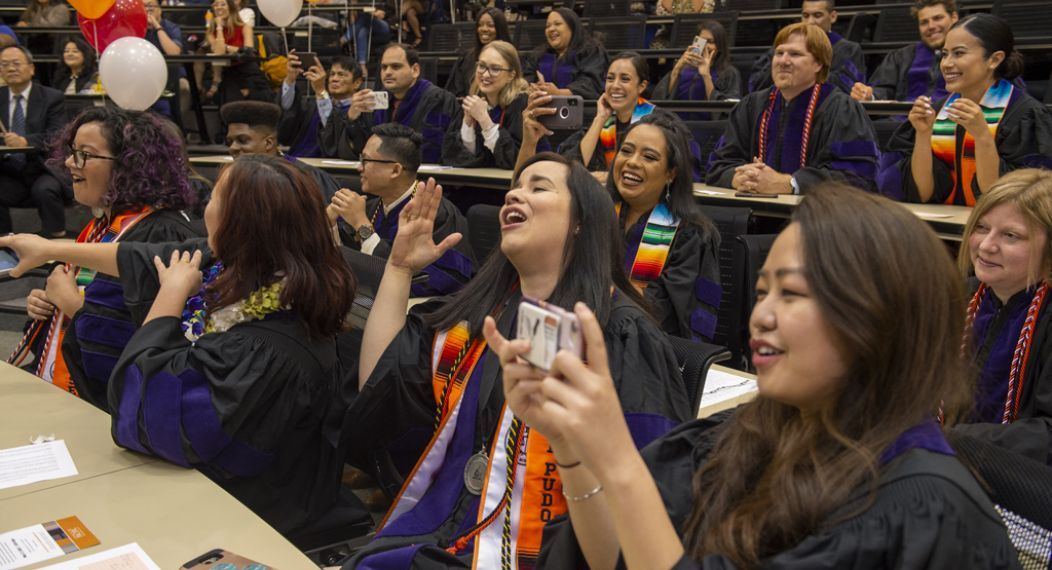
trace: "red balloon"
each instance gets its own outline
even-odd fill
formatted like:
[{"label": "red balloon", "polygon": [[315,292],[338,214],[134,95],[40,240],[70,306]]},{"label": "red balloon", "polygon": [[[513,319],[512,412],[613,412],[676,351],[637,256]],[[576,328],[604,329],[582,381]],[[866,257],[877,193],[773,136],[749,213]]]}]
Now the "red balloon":
[{"label": "red balloon", "polygon": [[112,42],[120,38],[129,36],[144,38],[147,27],[147,15],[142,0],[116,0],[112,7],[97,19],[93,20],[86,19],[78,14],[78,23],[85,39],[101,53]]}]

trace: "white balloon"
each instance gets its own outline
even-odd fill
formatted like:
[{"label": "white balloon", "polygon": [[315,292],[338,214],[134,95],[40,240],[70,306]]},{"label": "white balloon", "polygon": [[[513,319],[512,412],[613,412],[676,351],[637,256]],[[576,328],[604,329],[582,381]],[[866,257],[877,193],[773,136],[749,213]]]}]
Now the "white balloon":
[{"label": "white balloon", "polygon": [[167,67],[164,57],[156,47],[145,39],[133,37],[124,37],[113,42],[104,50],[99,62],[99,76],[108,96],[122,109],[142,111],[151,107],[161,95],[167,82]]},{"label": "white balloon", "polygon": [[302,9],[303,4],[303,0],[258,0],[258,7],[263,16],[274,25],[283,28],[289,26],[299,15]]}]

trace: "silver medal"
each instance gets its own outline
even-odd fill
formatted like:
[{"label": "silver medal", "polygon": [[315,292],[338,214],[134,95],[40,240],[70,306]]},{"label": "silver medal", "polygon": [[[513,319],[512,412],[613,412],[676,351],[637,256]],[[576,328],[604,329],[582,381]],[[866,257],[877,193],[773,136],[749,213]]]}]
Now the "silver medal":
[{"label": "silver medal", "polygon": [[476,496],[480,495],[483,487],[488,470],[488,457],[485,451],[480,451],[469,458],[464,470],[464,484],[469,493]]}]

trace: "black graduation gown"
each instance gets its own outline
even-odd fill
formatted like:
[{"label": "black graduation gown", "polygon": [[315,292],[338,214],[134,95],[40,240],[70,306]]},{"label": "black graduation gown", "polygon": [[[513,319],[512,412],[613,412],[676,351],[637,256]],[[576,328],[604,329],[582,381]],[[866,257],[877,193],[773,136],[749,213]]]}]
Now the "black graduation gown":
[{"label": "black graduation gown", "polygon": [[292,156],[283,154],[282,156],[291,163],[305,173],[309,175],[318,185],[324,205],[329,205],[333,196],[340,188],[339,184],[331,175],[324,171],[299,160]]},{"label": "black graduation gown", "polygon": [[[395,466],[404,474],[410,471],[434,432],[436,404],[432,386],[432,348],[435,332],[426,326],[417,310],[410,312],[406,325],[387,348],[368,382],[348,412],[349,421],[355,426],[351,432],[352,452],[358,460],[368,461],[378,452],[389,452]],[[604,332],[611,373],[633,435],[642,446],[692,415],[672,349],[663,335],[640,309],[627,301],[615,299],[615,306]],[[443,522],[435,532],[423,535],[398,537],[391,536],[375,539],[355,555],[343,568],[356,568],[361,561],[371,555],[410,544],[428,544],[397,567],[404,568],[470,568],[470,550],[459,559],[442,551],[457,534],[465,520],[477,518],[478,502],[461,484],[453,512],[437,514]],[[498,361],[486,350],[468,382],[481,381],[478,413],[475,434],[476,442],[487,441],[495,430],[504,401]],[[506,336],[510,335],[519,299],[512,299],[500,320],[499,327]]]},{"label": "black graduation gown", "polygon": [[453,96],[458,98],[467,96],[476,73],[477,55],[474,49],[456,60],[445,85],[445,90],[451,93]]},{"label": "black graduation gown", "polygon": [[335,148],[337,157],[347,160],[357,160],[368,139],[372,134],[372,128],[376,125],[392,121],[391,112],[398,106],[393,120],[411,128],[423,135],[422,158],[423,163],[441,163],[443,138],[452,118],[456,113],[457,101],[453,95],[425,79],[419,79],[400,103],[393,96],[389,96],[390,109],[362,113],[355,121],[348,120],[346,114],[335,112],[322,130],[322,147],[325,152]]},{"label": "black graduation gown", "polygon": [[[844,38],[835,32],[827,32],[833,48],[833,56],[827,81],[841,89],[846,94],[850,95],[853,86],[855,82],[865,83],[866,71],[864,54],[860,45]],[[748,89],[750,93],[766,89],[772,85],[771,64],[774,52],[773,48],[768,51],[755,62],[749,77]]]},{"label": "black graduation gown", "polygon": [[[680,73],[681,77],[677,82],[677,93],[671,93],[669,89],[671,78],[671,71],[665,74],[654,88],[653,95],[653,100],[722,100],[739,98],[741,94],[741,75],[733,65],[728,64],[727,68],[718,71],[713,79],[714,91],[703,99],[699,98],[704,89],[704,84],[702,78],[698,77],[696,71],[692,75],[687,69]],[[701,83],[701,88],[690,88],[687,97],[683,97],[684,77]],[[687,120],[708,120],[691,116],[683,118]],[[695,99],[693,95],[699,96]]]},{"label": "black graduation gown", "polygon": [[[1003,174],[1021,168],[1052,168],[1052,114],[1040,102],[1016,87],[995,134],[995,142],[1000,158],[999,173]],[[911,160],[916,134],[914,127],[909,121],[904,121],[896,130],[886,145],[880,160],[880,167],[877,181],[879,192],[893,199],[909,202],[921,202],[912,173]],[[928,203],[943,203],[953,190],[952,166],[933,156],[932,164],[935,187]],[[972,189],[977,199],[981,195],[976,176],[972,182]],[[947,99],[933,103],[934,112],[938,114]],[[958,139],[963,128],[958,126]]]},{"label": "black graduation gown", "polygon": [[[278,127],[278,140],[281,145],[289,147],[289,154],[298,157],[312,157],[327,156],[320,145],[321,120],[318,111],[315,97],[301,94],[299,89],[295,89],[293,103],[290,109],[283,109],[281,120]],[[339,105],[336,101],[332,101],[334,114],[338,113]],[[280,87],[277,94],[280,100]]]},{"label": "black graduation gown", "polygon": [[947,94],[939,65],[940,59],[922,41],[903,47],[889,53],[873,73],[868,84],[873,90],[873,99],[880,100],[913,101],[919,96],[924,95],[936,99],[945,98]]},{"label": "black graduation gown", "polygon": [[[836,89],[832,89],[815,111],[807,153],[808,160],[804,168],[782,173],[794,175],[803,193],[819,182],[830,180],[841,181],[865,190],[872,190],[879,154],[875,132],[865,110],[858,102]],[[726,129],[709,160],[706,182],[711,185],[730,188],[736,167],[752,162],[759,154],[759,134],[762,117],[768,105],[770,90],[764,90],[747,95],[732,110]],[[799,137],[786,137],[772,119],[769,135],[782,149],[782,157],[768,157],[768,164],[781,172],[780,163],[798,164]],[[780,112],[780,118],[786,118],[792,113],[802,115],[809,102],[809,90],[790,101],[788,112]],[[781,147],[788,139],[796,140],[795,150]]]},{"label": "black graduation gown", "polygon": [[[426,282],[413,284],[411,294],[416,297],[446,295],[456,292],[474,275],[475,267],[474,257],[468,238],[468,228],[466,219],[451,201],[443,198],[436,213],[433,234],[434,243],[439,243],[451,234],[459,232],[464,236],[455,247],[447,251],[436,261],[424,269],[422,273],[428,276]],[[386,259],[390,254],[394,239],[397,234],[399,214],[408,202],[407,198],[385,215],[381,208],[381,200],[377,197],[369,197],[366,202],[366,215],[373,221],[375,234],[381,240],[372,251],[372,255]],[[346,224],[341,224],[341,241],[349,248],[360,250],[361,245]]]},{"label": "black graduation gown", "polygon": [[442,163],[448,166],[471,168],[489,167],[510,170],[514,169],[522,139],[522,114],[528,103],[527,93],[522,93],[505,108],[494,108],[491,115],[499,126],[499,138],[492,152],[485,146],[481,127],[475,126],[476,139],[474,152],[469,152],[463,144],[460,131],[463,120],[463,110],[458,111],[446,131],[442,151],[443,156]]},{"label": "black graduation gown", "polygon": [[[957,425],[954,429],[961,433],[1026,456],[1043,463],[1052,465],[1052,362],[1048,362],[1052,352],[1052,303],[1047,299],[1038,315],[1029,357],[1027,361],[1020,398],[1018,418],[1009,424],[983,422]],[[1010,352],[1006,356],[1009,363],[1020,332],[1020,326],[1007,326],[1018,313],[1017,322],[1024,318],[1032,297],[1026,290],[1009,300],[1007,310],[997,302],[1000,308],[993,317],[993,321],[986,331],[986,338],[973,340],[974,347],[982,347],[999,337],[1007,337]],[[1009,377],[1004,375],[1004,388],[999,394],[1002,407]],[[983,369],[985,362],[977,362],[979,369]],[[973,279],[973,292],[979,283]]]},{"label": "black graduation gown", "polygon": [[[347,406],[341,397],[334,338],[309,339],[301,322],[293,310],[277,312],[267,319],[236,325],[226,332],[205,334],[193,343],[185,338],[178,317],[157,318],[139,329],[128,344],[111,378],[109,390],[113,440],[122,447],[158,456],[170,462],[198,469],[285,535],[324,515],[337,501],[345,455],[339,447],[340,424]],[[157,254],[165,260],[173,249],[206,251],[204,264],[212,264],[205,240],[157,245],[121,243],[117,256],[127,304],[131,309],[148,310],[159,288],[152,258]]]},{"label": "black graduation gown", "polygon": [[[587,100],[596,100],[602,94],[605,76],[609,61],[606,50],[595,45],[576,52],[568,52],[560,61],[552,50],[546,48],[534,51],[524,57],[523,68],[523,76],[529,82],[537,82],[537,73],[540,69],[546,81],[553,83],[560,88],[569,89],[574,95],[578,95]],[[553,68],[553,61],[555,71],[546,73],[543,70]]]},{"label": "black graduation gown", "polygon": [[[956,458],[922,449],[911,449],[882,468],[875,501],[856,517],[820,529],[794,547],[762,561],[760,568],[789,570],[919,568],[980,569],[1019,568],[1015,552],[1000,518],[982,489]],[[717,420],[713,418],[686,423],[642,451],[677,532],[682,533],[694,503],[692,487],[693,474],[704,465],[714,446],[719,430],[715,429]],[[546,527],[539,568],[587,568],[567,517],[554,520]],[[697,562],[684,556],[672,569],[728,570],[735,567],[726,557],[714,553]],[[860,491],[855,500],[866,504],[869,488]],[[622,559],[617,567],[625,568]]]},{"label": "black graduation gown", "polygon": [[[84,305],[70,320],[62,345],[62,353],[78,395],[103,410],[108,412],[107,389],[111,374],[122,352],[136,330],[145,318],[146,312],[125,306],[122,281],[107,274],[97,273],[95,279],[84,289]],[[152,213],[133,226],[121,239],[121,243],[141,242],[150,243],[180,242],[197,237],[203,237],[204,233],[181,211],[161,210]]]},{"label": "black graduation gown", "polygon": [[[580,147],[581,142],[589,129],[588,124],[569,136],[558,145],[558,153],[571,159],[584,163]],[[704,174],[704,157],[701,157],[701,148],[691,134],[687,142],[691,157],[692,176],[696,182],[702,181]],[[598,140],[591,159],[585,166],[591,171],[601,171],[605,172],[609,170],[604,157],[604,150]],[[631,123],[622,123],[618,120],[615,127],[616,148],[619,148]],[[674,114],[659,107],[655,106],[651,114],[659,114],[679,120]]]},{"label": "black graduation gown", "polygon": [[[660,275],[655,281],[648,283],[643,293],[650,306],[651,312],[663,331],[674,336],[697,339],[711,342],[715,331],[717,313],[722,293],[719,276],[719,234],[714,231],[708,233],[698,226],[686,221],[681,221],[671,246],[667,260]],[[625,234],[626,244],[625,269],[629,275],[650,212],[646,212]]]}]

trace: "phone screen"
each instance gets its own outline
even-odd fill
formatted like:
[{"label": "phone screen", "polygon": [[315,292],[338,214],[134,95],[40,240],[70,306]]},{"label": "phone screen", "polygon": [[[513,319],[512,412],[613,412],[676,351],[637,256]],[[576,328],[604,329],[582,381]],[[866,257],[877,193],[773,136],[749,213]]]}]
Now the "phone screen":
[{"label": "phone screen", "polygon": [[0,271],[5,271],[14,268],[18,263],[18,258],[14,251],[8,248],[0,248]]}]

